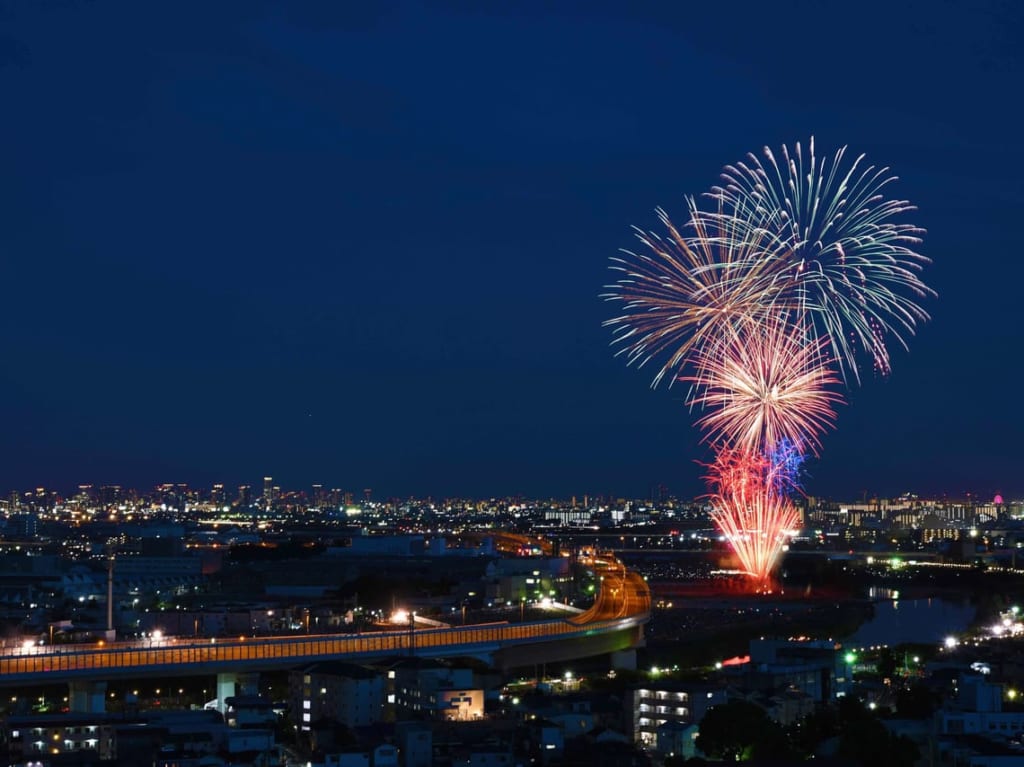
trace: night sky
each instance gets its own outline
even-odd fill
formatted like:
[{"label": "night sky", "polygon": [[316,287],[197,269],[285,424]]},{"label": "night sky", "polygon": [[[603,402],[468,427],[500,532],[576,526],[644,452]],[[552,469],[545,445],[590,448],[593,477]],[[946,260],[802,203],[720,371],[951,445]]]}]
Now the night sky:
[{"label": "night sky", "polygon": [[258,484],[266,473],[284,487],[374,488],[374,496],[645,495],[659,482],[682,496],[702,493],[700,459],[708,459],[680,386],[651,390],[651,375],[613,358],[605,321],[616,309],[599,299],[611,255],[634,244],[630,226],[657,228],[656,205],[682,219],[685,197],[714,185],[722,166],[761,148],[815,138],[820,155],[846,144],[901,177],[893,192],[920,207],[911,221],[929,230],[921,251],[935,261],[923,277],[940,295],[925,305],[934,318],[893,360],[893,374],[851,391],[807,483],[810,494],[850,499],[873,494],[1024,495],[1024,369],[1021,116],[1024,13],[1016,2],[754,2],[556,5],[552,10],[479,10],[480,3],[172,3],[0,2],[0,418],[0,490],[112,483],[143,488],[158,482]]}]

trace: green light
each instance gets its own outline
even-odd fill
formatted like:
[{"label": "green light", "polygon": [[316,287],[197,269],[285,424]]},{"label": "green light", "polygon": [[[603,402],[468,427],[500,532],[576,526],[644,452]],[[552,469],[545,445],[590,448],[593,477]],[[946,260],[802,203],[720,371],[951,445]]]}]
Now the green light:
[{"label": "green light", "polygon": [[845,655],[845,660],[847,664],[853,664],[856,660],[856,653],[850,652]]}]

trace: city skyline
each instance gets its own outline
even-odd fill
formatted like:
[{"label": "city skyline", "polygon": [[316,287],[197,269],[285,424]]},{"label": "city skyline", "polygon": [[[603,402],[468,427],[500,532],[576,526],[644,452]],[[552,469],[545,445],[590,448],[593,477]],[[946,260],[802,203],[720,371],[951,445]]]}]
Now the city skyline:
[{"label": "city skyline", "polygon": [[[0,176],[0,261],[5,279],[0,488],[74,487],[85,481],[147,488],[173,476],[198,486],[258,484],[262,465],[287,485],[340,484],[353,477],[389,496],[564,497],[585,492],[635,498],[661,483],[681,497],[697,497],[710,455],[687,409],[685,385],[648,389],[648,379],[612,357],[602,293],[609,257],[634,244],[630,226],[657,228],[656,206],[682,219],[686,195],[716,184],[724,165],[762,148],[815,138],[825,154],[845,145],[898,175],[891,193],[919,206],[910,220],[924,228],[929,283],[940,294],[909,353],[894,348],[891,375],[849,390],[805,484],[808,494],[827,497],[1022,495],[1024,414],[1010,388],[1021,372],[1016,286],[1024,276],[1011,234],[1023,154],[1015,133],[1021,10],[997,4],[867,4],[855,15],[794,2],[780,9],[688,9],[484,13],[452,7],[282,8],[256,3],[169,11],[126,4],[44,6],[4,4],[0,70],[10,114],[0,129],[6,164]],[[836,59],[836,49],[866,52]]]},{"label": "city skyline", "polygon": [[[187,493],[205,502],[222,502],[226,505],[264,505],[269,496],[274,502],[304,499],[312,505],[357,506],[365,502],[374,504],[431,503],[472,503],[573,504],[582,507],[614,506],[620,503],[671,503],[692,506],[710,506],[712,495],[706,492],[693,496],[680,495],[664,484],[654,484],[638,495],[581,491],[558,495],[529,495],[521,493],[476,495],[453,493],[437,496],[428,493],[394,494],[383,488],[368,488],[353,484],[326,482],[292,484],[275,477],[263,475],[252,481],[218,481],[202,484],[179,481],[159,482],[144,486],[110,483],[83,482],[67,486],[44,486],[0,489],[0,504],[10,504],[16,494],[23,505],[30,500],[58,496],[65,504],[87,496],[103,506],[134,497],[147,498],[167,493]],[[856,496],[837,496],[824,493],[808,495],[800,499],[801,505],[818,503],[858,505],[893,502],[923,504],[940,503],[1011,507],[1024,504],[1024,497],[970,491],[960,495],[924,495],[908,490],[893,496],[863,493]]]}]

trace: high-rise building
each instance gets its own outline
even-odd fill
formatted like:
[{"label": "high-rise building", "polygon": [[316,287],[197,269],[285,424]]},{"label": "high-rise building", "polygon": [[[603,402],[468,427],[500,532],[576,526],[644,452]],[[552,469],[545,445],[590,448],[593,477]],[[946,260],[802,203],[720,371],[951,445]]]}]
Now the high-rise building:
[{"label": "high-rise building", "polygon": [[117,485],[106,485],[100,487],[97,494],[97,500],[102,505],[110,505],[118,502],[123,498],[122,488]]},{"label": "high-rise building", "polygon": [[272,507],[274,500],[274,493],[273,478],[269,476],[265,476],[263,480],[263,494],[262,498],[264,507],[268,509]]}]

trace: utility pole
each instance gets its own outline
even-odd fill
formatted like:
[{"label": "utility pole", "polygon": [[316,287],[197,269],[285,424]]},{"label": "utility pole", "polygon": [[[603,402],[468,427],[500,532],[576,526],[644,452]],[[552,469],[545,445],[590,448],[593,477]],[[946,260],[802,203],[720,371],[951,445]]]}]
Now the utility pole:
[{"label": "utility pole", "polygon": [[107,622],[106,631],[108,640],[113,640],[115,637],[113,619],[113,594],[114,568],[116,555],[116,551],[112,546],[108,550],[107,596]]}]

